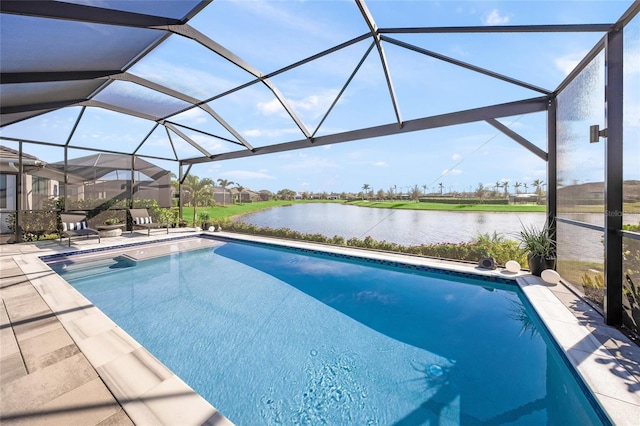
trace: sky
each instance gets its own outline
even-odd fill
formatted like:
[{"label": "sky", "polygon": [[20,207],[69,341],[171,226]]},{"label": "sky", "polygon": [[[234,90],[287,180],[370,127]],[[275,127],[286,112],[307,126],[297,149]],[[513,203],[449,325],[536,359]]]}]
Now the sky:
[{"label": "sky", "polygon": [[[190,172],[202,178],[225,179],[255,190],[310,192],[360,192],[365,184],[374,190],[405,192],[416,185],[425,192],[472,192],[480,185],[492,190],[500,182],[509,182],[512,194],[515,181],[528,185],[518,190],[532,192],[534,180],[546,181],[546,162],[483,121],[430,130],[195,165]],[[368,32],[368,28],[354,1],[319,1],[243,1],[215,0],[188,23],[265,75]],[[369,39],[270,78],[304,125],[316,137],[395,122],[397,118],[377,49],[364,56],[371,43]],[[603,33],[391,34],[392,39],[553,91],[602,37]],[[632,4],[628,1],[378,1],[365,3],[378,28],[593,23],[612,23]],[[385,41],[382,45],[402,121],[542,96],[538,92],[482,75]],[[132,74],[204,100],[252,80],[252,76],[192,40],[174,35],[128,71]],[[303,134],[265,84],[256,84],[206,103],[254,147],[304,139]],[[69,145],[132,152],[153,128],[153,122],[98,108],[87,108]],[[603,144],[588,144],[588,126],[605,123],[600,91],[590,88],[578,96],[582,116],[562,123],[564,133],[585,141],[585,148],[577,151],[564,162],[562,179],[566,184],[603,181]],[[0,135],[64,145],[81,109],[71,107],[0,129]],[[202,109],[195,108],[169,118],[188,136],[212,154],[244,149],[223,139],[234,137]],[[127,82],[116,81],[95,98],[106,103],[124,102],[161,117],[186,106],[183,102]],[[498,119],[504,125],[546,151],[546,112]],[[139,149],[140,154],[163,157],[174,156],[166,132],[160,125]],[[625,81],[640,91],[640,52],[637,18],[627,48],[638,61],[625,67]],[[23,150],[48,162],[62,161],[65,155],[60,147],[26,144]],[[629,102],[625,117],[626,138],[640,138],[640,111],[637,102]],[[638,145],[625,152],[625,179],[640,179]],[[201,154],[170,131],[177,157],[188,160]],[[177,174],[177,163],[161,160],[149,160]],[[91,154],[84,150],[70,149],[71,158]],[[110,4],[111,0],[82,2],[95,5]],[[598,57],[594,66],[603,69],[603,57]],[[199,129],[220,137],[216,138],[188,129]],[[1,140],[4,145],[16,148],[16,142]],[[136,1],[125,6],[136,12]],[[322,120],[334,101],[336,106]]]}]

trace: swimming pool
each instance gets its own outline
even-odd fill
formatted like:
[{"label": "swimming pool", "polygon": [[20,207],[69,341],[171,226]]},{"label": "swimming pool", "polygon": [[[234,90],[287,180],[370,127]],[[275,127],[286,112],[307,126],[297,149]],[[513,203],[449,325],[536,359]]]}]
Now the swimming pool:
[{"label": "swimming pool", "polygon": [[211,248],[137,262],[118,256],[98,262],[90,269],[61,261],[51,266],[124,329],[236,424],[434,424],[602,424],[608,421],[593,405],[538,321],[522,300],[518,288],[507,280],[488,281],[364,261],[252,244],[221,241]]}]

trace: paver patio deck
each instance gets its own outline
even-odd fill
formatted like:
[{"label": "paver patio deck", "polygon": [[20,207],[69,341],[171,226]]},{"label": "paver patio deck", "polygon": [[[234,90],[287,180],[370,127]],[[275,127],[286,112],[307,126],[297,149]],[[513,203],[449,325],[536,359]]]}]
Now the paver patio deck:
[{"label": "paver patio deck", "polygon": [[[76,239],[69,250],[65,242],[51,241],[0,246],[0,296],[0,422],[4,425],[24,424],[97,425],[164,424],[231,424],[228,420],[182,382],[111,322],[91,313],[95,307],[74,302],[63,309],[42,283],[60,278],[45,268],[36,268],[30,263],[37,256],[127,243],[164,240],[165,234],[148,237],[139,233],[128,234],[104,240],[99,246],[95,240]],[[551,332],[593,390],[596,397],[618,425],[637,425],[640,418],[640,347],[619,330],[605,325],[601,315],[564,285],[543,286],[537,278],[524,275],[521,286]],[[557,314],[559,305],[574,315]],[[400,255],[373,253],[396,260]],[[134,377],[128,383],[126,376]]]}]

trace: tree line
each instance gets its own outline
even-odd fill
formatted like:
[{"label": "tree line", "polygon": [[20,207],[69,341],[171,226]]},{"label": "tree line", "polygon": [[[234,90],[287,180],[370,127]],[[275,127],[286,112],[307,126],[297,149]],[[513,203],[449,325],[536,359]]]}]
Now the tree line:
[{"label": "tree line", "polygon": [[[508,198],[510,183],[507,179],[502,181],[496,181],[495,185],[489,187],[482,183],[478,183],[477,187],[473,190],[465,191],[452,191],[451,186],[445,193],[445,185],[441,182],[434,187],[430,187],[427,185],[401,186],[393,185],[388,190],[380,189],[376,191],[368,184],[363,184],[362,190],[358,195],[359,198],[366,199],[370,198],[383,199],[390,199],[407,198],[415,200],[425,196],[447,196],[468,198],[471,197],[483,199],[491,196]],[[530,186],[535,188],[534,194],[541,197],[544,193],[543,188],[545,184],[542,180],[536,179],[531,183],[515,181],[511,186],[515,189],[516,196],[521,193],[520,188],[524,188],[524,193],[528,195]],[[430,188],[432,192],[427,192]]]}]

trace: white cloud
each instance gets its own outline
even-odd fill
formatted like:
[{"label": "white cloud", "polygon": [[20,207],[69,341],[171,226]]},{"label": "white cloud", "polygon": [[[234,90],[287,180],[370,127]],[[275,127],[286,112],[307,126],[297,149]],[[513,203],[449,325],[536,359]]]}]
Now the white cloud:
[{"label": "white cloud", "polygon": [[372,165],[376,167],[388,167],[388,164],[386,162],[382,161],[376,161],[378,162],[373,162]]},{"label": "white cloud", "polygon": [[193,108],[177,115],[172,119],[175,121],[184,124],[194,123],[197,124],[205,123],[207,121],[207,117],[211,117],[200,108]]},{"label": "white cloud", "polygon": [[460,161],[463,158],[461,154],[456,153],[454,155],[453,153],[452,160],[456,161]]},{"label": "white cloud", "polygon": [[[338,94],[337,90],[332,89],[322,93],[310,95],[299,99],[287,98],[286,102],[296,113],[310,116],[314,118],[318,117],[325,113]],[[283,117],[289,117],[289,115],[277,98],[273,98],[270,102],[258,102],[256,106],[259,111],[264,115],[279,115]]]},{"label": "white cloud", "polygon": [[296,111],[304,112],[309,114],[314,117],[318,117],[326,112],[338,93],[337,90],[332,89],[320,94],[311,95],[299,100],[287,100]]},{"label": "white cloud", "polygon": [[279,113],[286,115],[286,112],[280,103],[277,98],[273,98],[270,102],[258,102],[257,107],[260,112],[265,115],[271,115]]},{"label": "white cloud", "polygon": [[494,9],[482,19],[483,25],[502,25],[506,24],[510,21],[510,17],[506,15],[501,15],[497,9]]},{"label": "white cloud", "polygon": [[188,135],[189,138],[206,150],[212,153],[215,152],[219,152],[224,151],[225,145],[221,142],[208,136],[203,135],[195,133]]},{"label": "white cloud", "polygon": [[585,56],[587,52],[579,52],[575,53],[571,53],[561,57],[554,60],[554,64],[557,69],[562,72],[565,76],[570,74],[570,73]]}]

